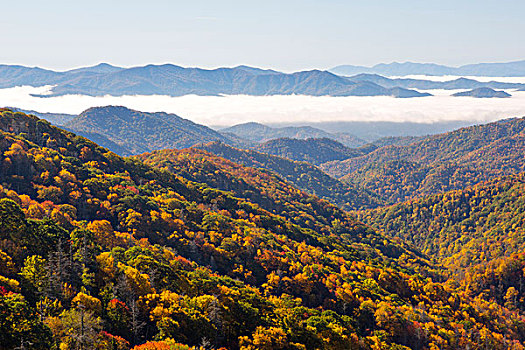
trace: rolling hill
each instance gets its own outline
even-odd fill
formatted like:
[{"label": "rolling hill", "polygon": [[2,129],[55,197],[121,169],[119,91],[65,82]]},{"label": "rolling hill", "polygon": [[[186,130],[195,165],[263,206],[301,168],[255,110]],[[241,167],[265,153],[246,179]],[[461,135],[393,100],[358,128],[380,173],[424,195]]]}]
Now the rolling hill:
[{"label": "rolling hill", "polygon": [[485,87],[480,87],[482,88],[478,88],[468,91],[455,93],[451,96],[460,97],[465,97],[486,98],[507,98],[512,96],[512,95],[504,91],[497,91],[493,89]]},{"label": "rolling hill", "polygon": [[219,141],[236,144],[237,142],[205,126],[191,122],[176,115],[161,112],[157,113],[140,112],[119,106],[107,106],[90,108],[65,124],[64,128],[88,137],[93,134],[102,135],[97,141],[117,154],[128,155],[143,153],[157,149],[170,148],[186,148],[202,142]]},{"label": "rolling hill", "polygon": [[388,88],[401,87],[409,89],[418,89],[425,90],[442,89],[446,90],[469,89],[487,88],[496,89],[517,89],[524,88],[525,84],[519,83],[500,82],[496,81],[482,82],[476,80],[463,77],[446,81],[436,81],[420,79],[400,78],[389,78],[375,74],[359,74],[347,78],[348,80],[356,82],[371,82]]}]

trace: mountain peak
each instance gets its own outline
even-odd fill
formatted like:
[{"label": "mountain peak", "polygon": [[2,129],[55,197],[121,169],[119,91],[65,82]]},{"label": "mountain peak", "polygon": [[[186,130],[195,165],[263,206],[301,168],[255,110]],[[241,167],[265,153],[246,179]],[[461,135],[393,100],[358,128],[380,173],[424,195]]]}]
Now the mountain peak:
[{"label": "mountain peak", "polygon": [[112,106],[93,107],[86,110],[65,125],[67,129],[86,136],[93,134],[101,135],[113,143],[118,145],[120,149],[115,149],[113,144],[102,144],[116,153],[127,155],[138,154],[159,149],[175,148],[179,149],[187,148],[199,143],[219,140],[230,143],[235,143],[227,137],[203,125],[198,124],[174,114],[162,112],[142,112],[122,106]]},{"label": "mountain peak", "polygon": [[265,74],[281,74],[283,73],[270,69],[265,69],[247,66],[248,65],[240,65],[233,68],[231,69],[238,70],[242,70],[256,75]]},{"label": "mountain peak", "polygon": [[469,91],[455,93],[451,96],[458,97],[465,97],[486,98],[507,98],[512,96],[508,93],[504,91],[498,91],[488,87],[479,87],[481,88],[476,88]]},{"label": "mountain peak", "polygon": [[102,62],[95,65],[93,66],[83,67],[66,71],[65,73],[83,73],[87,72],[96,73],[111,73],[123,70],[124,68],[111,65],[108,63]]}]

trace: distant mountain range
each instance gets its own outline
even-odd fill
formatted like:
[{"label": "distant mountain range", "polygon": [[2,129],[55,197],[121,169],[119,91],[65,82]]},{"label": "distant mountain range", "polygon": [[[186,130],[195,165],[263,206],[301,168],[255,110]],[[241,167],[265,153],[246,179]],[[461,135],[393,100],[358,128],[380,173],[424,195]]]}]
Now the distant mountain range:
[{"label": "distant mountain range", "polygon": [[454,120],[452,121],[439,121],[431,123],[376,121],[345,121],[323,122],[312,122],[297,124],[290,124],[285,126],[277,124],[265,125],[258,123],[245,123],[218,130],[223,134],[231,138],[235,136],[258,143],[279,138],[294,138],[301,139],[326,137],[340,142],[348,147],[358,147],[371,142],[376,143],[383,138],[382,142],[388,142],[388,138],[394,138],[390,141],[397,143],[399,138],[422,137],[433,134],[441,133],[478,123],[474,120]]},{"label": "distant mountain range", "polygon": [[354,82],[326,71],[314,70],[287,74],[275,71],[242,66],[209,70],[197,68],[186,68],[169,64],[127,68],[116,67],[106,64],[60,72],[38,68],[8,65],[0,65],[0,88],[7,88],[24,85],[35,86],[53,85],[51,92],[37,97],[49,97],[70,94],[80,94],[94,96],[111,95],[115,96],[130,95],[158,95],[179,96],[191,94],[200,95],[233,95],[240,94],[261,96],[266,95],[289,95],[293,94],[317,96],[390,96],[403,98],[429,96],[429,94],[398,87],[386,88],[370,81]]},{"label": "distant mountain range", "polygon": [[467,89],[487,88],[498,89],[521,89],[525,88],[525,84],[517,83],[509,83],[493,81],[487,82],[481,82],[472,79],[462,78],[446,81],[433,81],[420,79],[397,78],[393,79],[375,74],[366,74],[364,73],[349,77],[347,79],[354,82],[371,82],[388,88],[401,87],[408,89],[418,89],[425,90],[442,89],[446,90]]},{"label": "distant mountain range", "polygon": [[73,94],[94,96],[153,95],[182,96],[192,94],[203,96],[238,95],[266,96],[277,95],[342,96],[390,96],[400,98],[425,97],[432,94],[418,90],[445,89],[472,89],[484,87],[495,89],[525,89],[525,84],[495,82],[480,82],[475,80],[462,78],[444,82],[415,79],[390,79],[384,76],[416,74],[443,75],[474,75],[525,76],[525,61],[505,64],[496,64],[474,65],[457,68],[429,64],[407,63],[384,64],[371,67],[344,66],[336,67],[329,71],[316,70],[287,73],[244,66],[213,69],[187,68],[169,64],[124,68],[103,64],[60,72],[45,69],[11,65],[0,65],[0,88],[8,88],[25,85],[37,87],[47,85],[52,86],[50,93],[34,95],[41,98]]},{"label": "distant mountain range", "polygon": [[508,77],[520,77],[525,76],[525,60],[503,63],[484,63],[464,65],[459,67],[453,67],[429,63],[419,63],[407,62],[401,63],[395,62],[388,64],[381,63],[371,67],[348,65],[341,65],[328,70],[334,73],[340,75],[350,76],[363,73],[370,73],[391,76],[420,75],[442,76],[443,75],[471,76]]},{"label": "distant mountain range", "polygon": [[[428,135],[453,129],[464,125],[458,122],[435,124],[372,122],[356,122],[319,124],[323,129],[303,125],[280,127],[272,127],[257,123],[244,123],[226,129],[214,130],[206,126],[197,124],[173,114],[163,113],[146,113],[119,106],[92,107],[79,115],[45,113],[12,107],[10,109],[34,115],[90,139],[120,155],[133,155],[158,149],[173,148],[182,149],[198,144],[216,141],[246,149],[253,149],[268,153],[287,157],[294,160],[308,161],[317,164],[332,160],[340,160],[356,154],[363,155],[383,146],[395,144],[408,144],[424,136],[405,136],[408,135]],[[354,131],[364,138],[357,137],[339,130]],[[324,150],[325,146],[331,150]]]}]

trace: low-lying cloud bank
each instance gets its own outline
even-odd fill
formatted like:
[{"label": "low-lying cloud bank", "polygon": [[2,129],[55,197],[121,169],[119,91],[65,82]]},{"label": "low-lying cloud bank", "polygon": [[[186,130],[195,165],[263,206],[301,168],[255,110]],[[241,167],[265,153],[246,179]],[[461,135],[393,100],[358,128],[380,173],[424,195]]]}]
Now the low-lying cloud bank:
[{"label": "low-lying cloud bank", "polygon": [[174,113],[198,123],[214,126],[227,126],[243,122],[254,121],[272,124],[308,123],[342,121],[380,121],[430,123],[463,120],[475,122],[486,122],[509,117],[525,116],[525,92],[509,91],[514,97],[502,99],[493,98],[481,99],[466,97],[450,97],[455,91],[430,90],[435,96],[418,98],[400,99],[389,97],[353,97],[271,96],[199,96],[191,95],[179,97],[159,96],[113,96],[95,97],[80,95],[70,95],[45,98],[32,96],[32,94],[45,94],[51,87],[32,87],[24,86],[0,90],[0,106],[11,106],[45,112],[78,114],[89,107],[111,105],[121,105],[138,110],[150,112],[164,111]]}]

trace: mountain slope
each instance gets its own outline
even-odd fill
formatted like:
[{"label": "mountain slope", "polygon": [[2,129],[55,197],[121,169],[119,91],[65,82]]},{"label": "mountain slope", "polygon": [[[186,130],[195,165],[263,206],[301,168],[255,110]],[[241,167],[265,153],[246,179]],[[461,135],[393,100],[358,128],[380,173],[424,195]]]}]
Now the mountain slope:
[{"label": "mountain slope", "polygon": [[482,295],[512,309],[525,310],[524,294],[525,277],[523,273],[525,266],[524,242],[525,228],[525,172],[477,184],[467,188],[434,195],[374,210],[359,212],[359,217],[374,227],[411,243],[439,261],[448,268],[448,273],[457,280],[463,280],[471,295]]},{"label": "mountain slope", "polygon": [[434,195],[366,212],[360,212],[360,218],[389,234],[410,242],[426,253],[442,261],[444,265],[465,268],[524,251],[525,243],[522,238],[525,233],[525,173],[503,178],[499,178],[467,188]]},{"label": "mountain slope", "polygon": [[302,140],[289,138],[281,138],[268,141],[254,147],[257,151],[297,161],[305,161],[315,165],[319,165],[330,161],[339,160],[344,160],[348,158],[360,156],[364,154],[361,150],[347,147],[340,143],[331,139],[325,138],[314,138]]},{"label": "mountain slope", "polygon": [[[235,143],[225,136],[205,126],[197,124],[173,114],[161,113],[149,113],[132,110],[125,107],[108,106],[90,108],[82,113],[77,117],[68,122],[63,126],[67,129],[86,136],[95,133],[103,136],[112,142],[103,144],[116,153],[124,155],[139,154],[157,149],[170,148],[187,148],[199,143],[217,140],[230,143]],[[120,148],[115,148],[113,144],[117,144]]]},{"label": "mountain slope", "polygon": [[[0,323],[2,347],[13,348],[28,340],[34,349],[79,348],[86,338],[100,349],[126,349],[150,340],[148,345],[135,348],[189,348],[174,342],[196,346],[203,343],[231,349],[283,348],[296,349],[390,349],[417,348],[466,349],[485,347],[497,349],[520,348],[525,338],[521,325],[525,320],[520,311],[483,299],[483,294],[472,295],[465,285],[456,282],[440,283],[441,275],[422,255],[403,244],[369,228],[330,204],[296,190],[286,194],[291,207],[301,213],[294,224],[284,216],[274,214],[249,201],[146,165],[135,159],[122,158],[85,139],[24,114],[0,110],[0,181],[0,257],[0,308],[9,321]],[[257,188],[264,195],[265,188]]]},{"label": "mountain slope", "polygon": [[285,180],[290,183],[306,192],[313,194],[345,209],[356,209],[379,206],[381,202],[376,196],[367,191],[357,188],[352,185],[346,184],[331,177],[316,167],[305,162],[298,162],[283,158],[250,150],[243,150],[226,145],[222,143],[214,142],[196,146],[204,150],[231,161],[248,167],[261,168],[271,171],[277,174]]},{"label": "mountain slope", "polygon": [[464,128],[448,133],[431,136],[406,146],[389,146],[378,149],[363,156],[323,164],[321,168],[330,174],[371,190],[386,200],[393,202],[402,201],[418,196],[462,188],[503,175],[514,174],[525,171],[525,118],[516,118],[483,125]]},{"label": "mountain slope", "polygon": [[0,65],[0,88],[6,88],[25,85],[34,86],[42,86],[56,83],[58,80],[66,74],[57,72],[36,67],[31,68],[18,65]]},{"label": "mountain slope", "polygon": [[[189,348],[174,342],[196,346],[203,343],[231,349],[283,348],[296,349],[388,349],[419,348],[462,349],[488,347],[496,349],[519,348],[525,339],[521,325],[525,320],[519,310],[510,309],[471,293],[456,282],[440,283],[441,276],[418,252],[367,227],[330,204],[296,190],[286,194],[287,204],[300,214],[295,224],[283,216],[274,214],[249,201],[146,165],[135,159],[122,158],[83,138],[57,128],[34,117],[2,110],[0,114],[0,221],[0,257],[0,308],[9,321],[0,323],[2,347],[13,348],[27,340],[34,349],[79,348],[84,339],[100,349],[126,349],[150,340],[148,345],[135,348]],[[267,199],[278,198],[279,194],[268,193]],[[265,178],[271,185],[276,179],[270,176]],[[262,195],[266,188],[257,188]]]},{"label": "mountain slope", "polygon": [[315,127],[307,126],[272,127],[254,122],[249,122],[222,129],[219,132],[232,133],[242,138],[256,142],[265,142],[273,139],[286,138],[298,139],[319,138],[327,138],[335,140],[343,144],[348,147],[357,147],[365,144],[365,141],[346,133],[330,133]]},{"label": "mountain slope", "polygon": [[26,110],[14,107],[5,107],[8,109],[15,111],[24,112],[22,113],[34,115],[42,119],[44,119],[55,125],[63,125],[76,117],[76,115],[60,113],[45,113],[39,112],[32,110]]},{"label": "mountain slope", "polygon": [[415,142],[420,141],[428,136],[396,136],[384,137],[374,141],[371,143],[363,146],[363,148],[368,148],[372,145],[378,148],[394,145],[399,146],[406,146]]},{"label": "mountain slope", "polygon": [[240,165],[200,149],[191,148],[184,150],[161,150],[134,156],[146,164],[160,169],[164,169],[195,182],[204,183],[213,188],[233,192],[236,197],[245,199],[257,204],[269,212],[286,217],[291,222],[302,221],[305,212],[313,218],[326,216],[326,203],[317,200],[314,196],[298,192],[292,185],[278,177],[275,173],[261,169],[257,169]]}]

